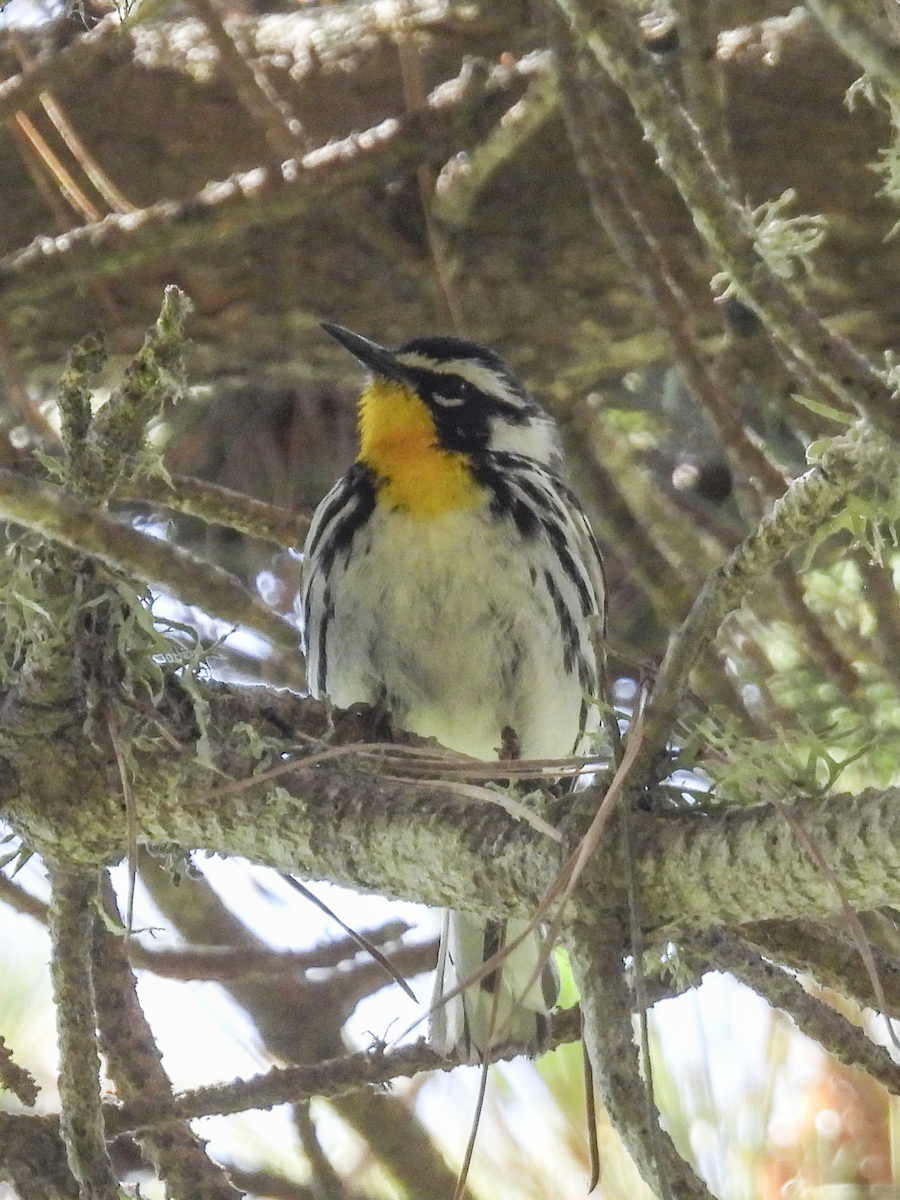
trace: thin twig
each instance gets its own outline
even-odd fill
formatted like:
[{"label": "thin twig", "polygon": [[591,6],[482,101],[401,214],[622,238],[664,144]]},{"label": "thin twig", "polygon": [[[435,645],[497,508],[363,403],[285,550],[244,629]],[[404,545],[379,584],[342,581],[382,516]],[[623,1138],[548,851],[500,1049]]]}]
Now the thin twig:
[{"label": "thin twig", "polygon": [[22,888],[0,871],[0,899],[7,904],[17,912],[31,916],[42,923],[46,924],[49,918],[49,906],[45,903]]},{"label": "thin twig", "polygon": [[[264,1109],[317,1096],[331,1098],[362,1089],[381,1086],[395,1079],[415,1076],[424,1071],[449,1071],[461,1064],[457,1058],[439,1056],[424,1040],[387,1053],[363,1051],[318,1063],[272,1069],[264,1074],[230,1083],[213,1085],[175,1095],[173,1116],[189,1121],[205,1115],[224,1115],[255,1109]],[[139,1097],[120,1105],[107,1105],[104,1110],[110,1136],[153,1126],[166,1118],[156,1097]],[[556,1019],[551,1037],[552,1047],[580,1040],[580,1013],[576,1008],[567,1010]],[[513,1049],[495,1056],[499,1060],[516,1058],[518,1053]]]},{"label": "thin twig", "polygon": [[223,69],[234,85],[239,100],[251,117],[259,124],[272,151],[281,158],[293,159],[304,147],[291,131],[283,108],[262,76],[241,53],[235,41],[225,26],[212,0],[191,0],[192,5],[202,20],[220,56]]},{"label": "thin twig", "polygon": [[900,1095],[900,1067],[892,1061],[884,1048],[873,1043],[862,1031],[824,1002],[810,995],[791,974],[761,957],[734,933],[720,930],[711,930],[691,937],[680,949],[680,953],[696,971],[715,969],[727,972],[754,990],[772,1005],[790,1015],[803,1033],[812,1038],[840,1062],[865,1071],[895,1095]]},{"label": "thin twig", "polygon": [[900,95],[900,48],[890,30],[879,24],[876,17],[877,5],[848,3],[844,0],[807,0],[807,6],[842,50],[892,96]]},{"label": "thin twig", "polygon": [[559,21],[557,51],[560,61],[560,85],[567,128],[595,215],[610,237],[617,251],[651,299],[685,374],[688,385],[715,423],[731,463],[759,485],[772,499],[782,494],[788,481],[736,417],[732,399],[727,397],[709,367],[697,339],[694,314],[686,294],[677,277],[677,264],[663,231],[657,230],[645,199],[646,186],[635,170],[636,139],[630,137],[622,119],[620,94],[616,96],[609,76],[598,66],[575,55]]},{"label": "thin twig", "polygon": [[753,582],[821,528],[837,512],[848,494],[864,481],[890,480],[897,470],[893,454],[868,437],[864,429],[858,429],[832,444],[816,467],[794,482],[756,529],[709,578],[701,590],[688,617],[673,638],[659,672],[647,714],[646,742],[642,755],[642,769],[652,772],[669,736],[693,666],[703,648],[710,644],[724,617],[742,602]]},{"label": "thin twig", "polygon": [[189,476],[172,475],[167,478],[159,476],[140,476],[121,481],[115,493],[117,499],[155,502],[182,513],[197,517],[210,524],[219,524],[249,536],[283,547],[294,547],[303,545],[309,526],[310,517],[259,500],[237,491]]},{"label": "thin twig", "polygon": [[299,653],[299,634],[296,627],[263,604],[230,573],[198,559],[177,546],[146,535],[74,500],[59,487],[12,472],[0,470],[0,517],[29,528],[76,551],[98,559],[174,596],[187,605],[196,605],[219,618],[255,630],[274,644]]},{"label": "thin twig", "polygon": [[864,684],[858,669],[858,661],[852,662],[842,653],[817,616],[808,606],[801,582],[789,564],[783,562],[774,568],[773,573],[779,586],[785,614],[795,625],[806,643],[812,657],[837,685],[842,695],[848,699],[855,698],[861,694]]},{"label": "thin twig", "polygon": [[314,205],[388,171],[397,172],[417,166],[424,156],[451,156],[474,142],[521,92],[535,69],[524,63],[518,68],[490,72],[467,68],[458,81],[429,98],[427,106],[316,149],[273,168],[261,166],[206,185],[198,194],[184,201],[162,201],[130,215],[110,214],[97,224],[82,226],[55,240],[43,236],[0,260],[0,290],[8,303],[38,300],[74,283],[110,277],[219,239],[235,239],[249,228],[270,221],[297,220]]},{"label": "thin twig", "polygon": [[744,923],[735,931],[742,940],[751,944],[766,958],[812,976],[817,984],[853,998],[863,1006],[874,1008],[882,1002],[884,1015],[900,1018],[900,958],[889,949],[881,949],[873,943],[873,923],[886,923],[896,941],[896,927],[879,913],[865,913],[860,916],[870,942],[870,949],[883,992],[883,999],[879,1000],[872,989],[872,982],[854,942],[838,916],[825,922],[813,918],[773,920]]},{"label": "thin twig", "polygon": [[17,1097],[23,1105],[31,1107],[35,1104],[38,1096],[39,1089],[33,1076],[28,1070],[16,1064],[13,1059],[12,1052],[6,1045],[4,1039],[0,1035],[0,1087],[4,1088]]},{"label": "thin twig", "polygon": [[[133,967],[145,969],[165,978],[224,982],[244,978],[274,979],[280,976],[299,977],[309,970],[333,968],[354,959],[359,954],[359,934],[321,943],[309,951],[277,951],[264,947],[192,946],[174,949],[151,949],[132,939],[127,949]],[[411,928],[405,921],[395,920],[373,930],[363,930],[362,935],[368,942],[380,946],[396,943]],[[425,944],[426,954],[436,954],[437,942]]]},{"label": "thin twig", "polygon": [[873,562],[869,552],[863,549],[851,552],[861,576],[862,596],[874,615],[876,622],[872,637],[880,652],[880,667],[899,689],[900,687],[900,607],[897,602],[897,591],[891,567],[885,563]]},{"label": "thin twig", "polygon": [[504,115],[484,140],[459,159],[453,159],[444,166],[436,179],[431,201],[431,211],[435,219],[445,225],[463,229],[469,224],[475,207],[491,181],[504,166],[517,158],[527,143],[539,133],[558,111],[558,89],[554,71],[547,69],[530,83],[526,92]]},{"label": "thin twig", "polygon": [[706,0],[676,0],[677,26],[682,71],[689,110],[706,143],[711,158],[718,163],[726,178],[733,178],[731,146],[725,119],[725,84],[717,54],[717,32],[714,21],[715,12]]},{"label": "thin twig", "polygon": [[111,708],[107,713],[107,727],[115,757],[121,785],[125,811],[128,876],[128,886],[125,923],[125,937],[128,941],[132,936],[136,879],[137,873],[138,834],[138,824],[135,798],[129,775],[125,749],[120,736],[115,713]]},{"label": "thin twig", "polygon": [[[438,294],[443,311],[440,315],[441,322],[449,322],[451,328],[459,336],[465,336],[466,325],[460,299],[453,285],[450,257],[445,237],[433,218],[432,205],[437,174],[430,162],[422,162],[416,168],[417,186],[430,254],[438,287]],[[427,102],[427,93],[419,48],[408,30],[400,27],[396,37],[404,101],[407,112],[423,108]]]},{"label": "thin twig", "polygon": [[7,385],[7,395],[13,406],[34,435],[51,443],[58,443],[59,435],[32,399],[28,390],[26,378],[19,365],[12,340],[5,317],[0,313],[0,369],[5,377]]},{"label": "thin twig", "polygon": [[57,53],[49,54],[4,83],[0,84],[0,122],[5,123],[19,110],[26,110],[35,98],[51,84],[56,87],[90,70],[96,58],[108,51],[121,35],[121,21],[117,12],[113,11],[106,16],[89,32],[82,35]]}]

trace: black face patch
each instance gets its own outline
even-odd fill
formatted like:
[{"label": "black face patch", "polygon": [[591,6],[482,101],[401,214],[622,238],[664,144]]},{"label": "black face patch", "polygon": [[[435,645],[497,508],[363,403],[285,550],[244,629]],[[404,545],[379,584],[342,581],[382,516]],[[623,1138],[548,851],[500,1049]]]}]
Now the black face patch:
[{"label": "black face patch", "polygon": [[[493,422],[497,419],[518,426],[526,425],[541,411],[499,356],[485,347],[453,337],[428,337],[411,340],[394,351],[397,356],[414,355],[427,361],[420,364],[402,362],[398,365],[410,385],[432,412],[441,445],[449,451],[476,454],[489,448]],[[496,377],[498,387],[515,400],[482,388],[452,369],[456,362],[473,364],[488,371]],[[447,365],[445,370],[430,369],[426,362]]]}]

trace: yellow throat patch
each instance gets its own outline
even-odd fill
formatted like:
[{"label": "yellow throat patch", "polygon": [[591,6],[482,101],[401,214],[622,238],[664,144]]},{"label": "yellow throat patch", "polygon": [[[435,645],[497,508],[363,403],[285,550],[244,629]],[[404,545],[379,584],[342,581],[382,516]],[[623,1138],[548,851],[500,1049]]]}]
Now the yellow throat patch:
[{"label": "yellow throat patch", "polygon": [[379,478],[378,502],[390,509],[398,509],[424,519],[437,517],[451,511],[476,508],[483,501],[483,491],[471,477],[465,455],[440,449],[433,418],[426,404],[410,389],[392,381],[376,378],[367,388],[360,401],[359,427],[361,446],[359,460],[374,470]]}]

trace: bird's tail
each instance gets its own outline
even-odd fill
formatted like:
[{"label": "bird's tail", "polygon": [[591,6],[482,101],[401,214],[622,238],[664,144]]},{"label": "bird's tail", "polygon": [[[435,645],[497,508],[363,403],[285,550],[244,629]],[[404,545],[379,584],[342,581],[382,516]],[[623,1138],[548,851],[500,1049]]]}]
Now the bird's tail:
[{"label": "bird's tail", "polygon": [[439,1001],[477,971],[504,945],[513,941],[528,925],[523,919],[486,923],[460,912],[445,909],[438,961],[429,1039],[434,1049],[444,1057],[457,1056],[474,1064],[512,1049],[533,1057],[546,1049],[549,1035],[549,1015],[559,996],[559,976],[552,958],[544,962],[547,953],[540,930],[531,931],[504,959],[500,966],[444,1003]]}]

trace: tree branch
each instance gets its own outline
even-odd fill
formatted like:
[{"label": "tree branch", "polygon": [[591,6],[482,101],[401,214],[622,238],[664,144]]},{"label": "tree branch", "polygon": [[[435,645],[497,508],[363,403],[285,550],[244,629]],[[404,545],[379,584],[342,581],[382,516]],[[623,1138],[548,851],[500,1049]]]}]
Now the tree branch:
[{"label": "tree branch", "polygon": [[879,26],[875,13],[875,7],[858,6],[845,0],[808,0],[806,5],[841,49],[883,88],[891,97],[900,94],[900,49],[892,39],[890,30]]},{"label": "tree branch", "polygon": [[57,486],[14,472],[0,470],[0,517],[33,530],[58,543],[124,571],[147,584],[169,592],[187,604],[195,604],[222,619],[255,630],[276,645],[299,652],[300,635],[296,627],[269,608],[227,571],[198,559],[173,544],[146,535],[83,504]]},{"label": "tree branch", "polygon": [[581,999],[585,1040],[590,1056],[596,1087],[610,1118],[642,1176],[658,1195],[686,1200],[713,1200],[710,1191],[674,1147],[669,1135],[659,1127],[657,1114],[640,1076],[632,1023],[632,1000],[625,981],[624,966],[626,939],[622,926],[615,917],[586,926],[574,925],[565,937]]},{"label": "tree branch", "polygon": [[814,468],[793,483],[755,530],[707,580],[696,599],[688,617],[672,639],[655,684],[647,711],[643,733],[644,741],[635,766],[637,773],[652,771],[671,734],[693,665],[704,648],[710,643],[725,616],[741,604],[753,582],[817,532],[836,515],[848,495],[862,485],[878,481],[889,486],[896,469],[896,456],[884,443],[867,435],[865,428],[858,427],[845,437],[834,441]]},{"label": "tree branch", "polygon": [[[252,1109],[265,1109],[318,1096],[332,1099],[365,1089],[380,1087],[395,1079],[412,1077],[426,1071],[449,1071],[460,1065],[459,1060],[440,1057],[423,1040],[385,1053],[380,1050],[358,1052],[318,1063],[273,1068],[268,1072],[246,1079],[198,1088],[175,1096],[173,1113],[181,1120],[192,1120],[201,1116],[234,1114]],[[107,1105],[104,1109],[108,1130],[112,1136],[154,1126],[166,1118],[166,1112],[156,1097],[137,1097],[122,1105]],[[579,1040],[580,1035],[579,1010],[571,1008],[554,1020],[552,1047]],[[515,1051],[498,1057],[515,1057]]]},{"label": "tree branch", "polygon": [[60,1060],[59,1087],[61,1106],[61,1130],[71,1170],[80,1185],[81,1200],[119,1200],[119,1190],[106,1146],[100,1098],[100,1071],[91,965],[92,932],[97,891],[97,874],[86,871],[74,871],[48,863],[51,886],[50,928],[53,947],[51,974],[56,1011]]},{"label": "tree branch", "polygon": [[13,1059],[12,1052],[6,1045],[4,1039],[0,1035],[0,1088],[4,1088],[14,1095],[25,1105],[30,1107],[34,1105],[37,1099],[39,1089],[34,1078],[28,1070],[17,1065]]},{"label": "tree branch", "polygon": [[762,996],[770,1004],[788,1014],[802,1032],[819,1043],[826,1051],[843,1064],[862,1070],[881,1083],[894,1095],[900,1095],[900,1067],[892,1061],[887,1050],[871,1041],[864,1032],[827,1004],[808,993],[792,975],[762,958],[732,933],[712,930],[689,940],[686,947],[687,960],[696,969],[715,969],[727,972]]},{"label": "tree branch", "polygon": [[900,409],[880,374],[848,341],[835,335],[805,303],[796,288],[772,269],[759,242],[754,215],[733,196],[719,169],[708,157],[697,129],[672,89],[668,87],[636,30],[633,16],[619,3],[594,4],[586,0],[557,0],[578,36],[608,74],[624,89],[657,154],[660,166],[678,187],[697,229],[743,299],[756,310],[789,357],[801,364],[811,381],[853,407],[894,439],[900,437]]},{"label": "tree branch", "polygon": [[[209,790],[221,778],[250,779],[260,767],[258,738],[263,738],[274,760],[295,751],[299,731],[324,733],[328,723],[322,704],[290,696],[204,684],[200,694],[209,707],[210,750],[216,773],[197,761],[190,747],[140,755],[135,798],[142,841],[243,856],[257,863],[382,894],[499,917],[529,915],[557,875],[567,852],[559,843],[493,806],[466,803],[425,782],[380,777],[370,770],[355,770],[350,757],[297,771],[249,788]],[[633,817],[638,888],[648,931],[659,938],[687,928],[841,912],[831,884],[797,841],[774,805],[715,813]],[[32,741],[0,732],[0,759],[15,793],[2,802],[3,814],[36,849],[63,853],[84,864],[119,860],[126,850],[125,823],[111,757],[68,736],[64,779],[56,755],[33,752]],[[900,901],[900,788],[851,796],[811,797],[796,801],[791,810],[829,860],[850,904],[861,911]],[[575,904],[588,920],[617,909],[625,886],[614,838],[608,837],[587,866]],[[176,691],[161,706],[176,711],[184,699]]]},{"label": "tree branch", "polygon": [[452,86],[445,85],[431,96],[427,107],[383,121],[371,129],[322,146],[298,159],[291,158],[276,168],[258,167],[209,184],[189,201],[162,201],[131,214],[110,214],[101,221],[78,227],[56,238],[43,237],[0,260],[0,293],[10,305],[43,299],[66,286],[120,274],[190,249],[239,236],[254,227],[277,221],[297,220],[313,205],[386,173],[415,168],[420,162],[447,159],[479,139],[521,92],[533,68],[496,67],[487,78],[483,69],[466,69]]},{"label": "tree branch", "polygon": [[[860,1005],[877,1008],[880,1004],[858,946],[847,932],[845,920],[840,916],[831,922],[811,918],[800,920],[779,919],[744,924],[736,932],[764,956],[812,976],[818,984],[854,998]],[[870,943],[869,948],[886,1002],[887,1016],[900,1017],[900,960],[895,954],[884,951],[872,937],[872,919],[879,914],[869,912],[859,914]]]},{"label": "tree branch", "polygon": [[157,476],[139,476],[122,482],[115,493],[118,499],[156,503],[187,515],[195,516],[210,524],[219,524],[244,534],[283,547],[302,545],[309,527],[309,517],[254,498],[241,492],[189,476],[173,475],[167,479]]},{"label": "tree branch", "polygon": [[21,1200],[80,1200],[79,1187],[68,1166],[65,1148],[60,1134],[58,1120],[52,1117],[26,1116],[0,1112],[0,1179],[13,1185]]},{"label": "tree branch", "polygon": [[17,75],[0,84],[0,122],[5,123],[18,111],[27,109],[36,98],[51,85],[58,88],[62,83],[90,70],[96,58],[108,51],[112,43],[121,37],[122,22],[117,11],[112,11],[89,32],[83,34],[57,53],[44,56]]},{"label": "tree branch", "polygon": [[[109,931],[98,914],[94,922],[94,972],[100,1045],[119,1096],[123,1101],[140,1096],[153,1097],[161,1112],[160,1127],[139,1138],[139,1144],[166,1184],[167,1193],[175,1200],[236,1200],[238,1194],[228,1181],[222,1169],[206,1155],[203,1143],[185,1123],[174,1118],[171,1084],[162,1065],[162,1058],[137,996],[135,979],[128,961],[125,939]],[[118,915],[112,890],[107,877],[105,895],[106,910],[117,920]]]}]

